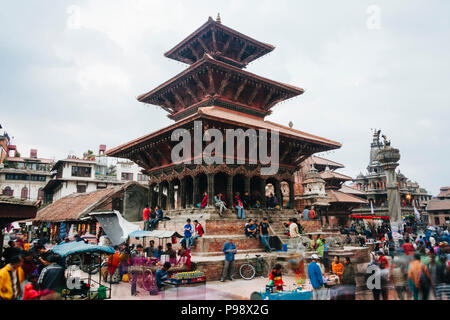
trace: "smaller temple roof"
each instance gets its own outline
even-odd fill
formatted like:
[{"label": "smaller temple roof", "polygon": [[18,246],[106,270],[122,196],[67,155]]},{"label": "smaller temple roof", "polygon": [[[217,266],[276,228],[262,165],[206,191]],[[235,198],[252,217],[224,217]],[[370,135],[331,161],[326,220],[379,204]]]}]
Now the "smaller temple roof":
[{"label": "smaller temple roof", "polygon": [[337,203],[335,202],[344,203],[349,203],[366,204],[369,202],[368,201],[352,195],[340,191],[332,190],[327,190],[327,195],[330,200],[328,201],[331,203]]},{"label": "smaller temple roof", "polygon": [[202,57],[205,52],[214,55],[219,59],[223,59],[226,62],[240,67],[244,67],[250,62],[274,50],[274,46],[256,40],[222,24],[220,19],[215,22],[210,16],[208,21],[196,30],[190,35],[167,52],[165,54],[166,57],[179,61],[190,64],[194,63]]},{"label": "smaller temple roof", "polygon": [[339,191],[350,194],[364,196],[366,195],[365,192],[363,192],[354,188],[350,186],[344,185],[342,185],[341,189]]},{"label": "smaller temple roof", "polygon": [[314,165],[320,166],[324,166],[324,167],[328,166],[331,169],[335,169],[342,168],[346,167],[344,165],[327,159],[317,156],[314,155],[310,158],[312,158]]},{"label": "smaller temple roof", "polygon": [[322,179],[327,180],[335,180],[346,181],[350,181],[354,179],[350,177],[333,171],[327,170],[327,171],[320,173]]}]

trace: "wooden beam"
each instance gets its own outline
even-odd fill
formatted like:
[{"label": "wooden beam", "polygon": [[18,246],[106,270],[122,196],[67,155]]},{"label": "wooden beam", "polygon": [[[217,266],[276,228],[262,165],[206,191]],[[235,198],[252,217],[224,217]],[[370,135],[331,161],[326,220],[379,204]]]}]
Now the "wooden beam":
[{"label": "wooden beam", "polygon": [[201,37],[202,36],[198,37],[197,41],[198,39],[198,41],[205,51],[206,52],[208,52],[208,48],[207,47],[203,41]]},{"label": "wooden beam", "polygon": [[216,39],[216,34],[215,36],[216,30],[216,29],[214,26],[212,29],[212,39],[213,47],[216,53],[217,52],[218,52],[217,44]]},{"label": "wooden beam", "polygon": [[172,90],[172,92],[176,100],[181,104],[183,108],[186,108],[186,106],[183,100],[178,93],[174,90]]},{"label": "wooden beam", "polygon": [[283,95],[279,95],[281,96],[276,99],[275,99],[263,107],[267,110],[269,109],[278,103],[284,100],[285,100],[285,96]]},{"label": "wooden beam", "polygon": [[271,89],[270,87],[269,92],[264,100],[264,101],[261,106],[262,106],[263,109],[266,109],[265,106],[269,101],[272,97],[274,95],[275,91],[272,87]]},{"label": "wooden beam", "polygon": [[161,152],[159,147],[157,147],[156,146],[155,151],[168,165],[170,162],[167,158],[164,153]]},{"label": "wooden beam", "polygon": [[247,83],[247,81],[249,80],[245,79],[238,88],[233,98],[233,100],[237,101],[236,100],[238,99],[244,88]]},{"label": "wooden beam", "polygon": [[250,95],[247,103],[249,105],[251,105],[260,89],[261,85],[259,84],[255,84],[255,88],[254,89]]},{"label": "wooden beam", "polygon": [[245,44],[239,53],[236,60],[239,61],[240,61],[243,54],[247,48],[248,44],[249,43],[245,43]]},{"label": "wooden beam", "polygon": [[184,57],[180,55],[177,56],[178,60],[180,60],[188,64],[193,64],[194,62],[194,61],[186,57]]},{"label": "wooden beam", "polygon": [[198,76],[194,74],[193,77],[193,78],[196,83],[196,85],[202,89],[204,94],[208,94],[208,91],[207,91],[205,86],[201,80],[200,80]]},{"label": "wooden beam", "polygon": [[199,55],[192,45],[190,44],[189,43],[188,47],[196,58],[196,60],[199,60],[200,59]]},{"label": "wooden beam", "polygon": [[241,62],[244,64],[249,64],[247,63],[253,59],[258,55],[258,52],[257,52],[254,54],[249,56]]},{"label": "wooden beam", "polygon": [[148,162],[148,163],[154,167],[157,167],[162,166],[147,152],[149,151],[145,151],[142,153],[145,158]]},{"label": "wooden beam", "polygon": [[218,93],[220,95],[222,95],[225,89],[229,82],[230,76],[231,78],[231,73],[229,72],[227,72],[224,78],[221,82],[221,83]]},{"label": "wooden beam", "polygon": [[209,86],[209,88],[208,88],[211,95],[213,95],[215,91],[214,80],[212,73],[212,71],[211,67],[209,67],[207,68],[208,72]]},{"label": "wooden beam", "polygon": [[198,102],[199,100],[198,98],[193,92],[189,86],[188,84],[186,87],[186,92],[190,95],[194,102]]},{"label": "wooden beam", "polygon": [[172,113],[176,112],[176,108],[175,108],[173,103],[168,100],[166,96],[162,96],[162,98],[166,104],[166,108],[165,109],[170,112]]},{"label": "wooden beam", "polygon": [[226,53],[228,49],[230,44],[233,37],[230,34],[226,42],[222,51],[223,55],[224,54]]}]

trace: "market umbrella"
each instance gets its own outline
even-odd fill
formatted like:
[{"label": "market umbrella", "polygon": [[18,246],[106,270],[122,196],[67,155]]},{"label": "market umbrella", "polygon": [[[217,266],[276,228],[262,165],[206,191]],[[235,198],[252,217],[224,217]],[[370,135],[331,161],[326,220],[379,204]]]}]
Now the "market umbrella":
[{"label": "market umbrella", "polygon": [[62,257],[64,257],[72,254],[83,253],[89,253],[98,252],[108,254],[114,254],[115,250],[111,247],[87,244],[82,241],[74,241],[66,243],[55,246],[52,250],[54,253]]}]

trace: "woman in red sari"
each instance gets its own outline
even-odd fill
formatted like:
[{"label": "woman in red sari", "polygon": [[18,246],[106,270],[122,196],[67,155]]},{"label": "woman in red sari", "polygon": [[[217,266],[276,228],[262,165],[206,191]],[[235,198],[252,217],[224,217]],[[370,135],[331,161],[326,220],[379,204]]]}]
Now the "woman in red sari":
[{"label": "woman in red sari", "polygon": [[204,194],[204,196],[200,204],[196,205],[203,209],[204,208],[207,206],[208,199],[208,195],[207,192],[204,192],[203,196]]}]

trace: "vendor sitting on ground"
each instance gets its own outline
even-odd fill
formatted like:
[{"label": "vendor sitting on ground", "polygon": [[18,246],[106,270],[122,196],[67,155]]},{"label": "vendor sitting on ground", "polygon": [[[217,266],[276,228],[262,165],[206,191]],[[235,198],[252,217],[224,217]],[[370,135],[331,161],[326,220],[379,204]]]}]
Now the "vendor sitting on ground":
[{"label": "vendor sitting on ground", "polygon": [[245,227],[245,235],[248,237],[252,237],[256,238],[257,227],[256,226],[252,219],[249,219],[249,220]]},{"label": "vendor sitting on ground", "polygon": [[169,280],[168,275],[168,271],[171,267],[171,265],[169,262],[165,262],[162,268],[160,268],[156,271],[155,276],[156,284],[158,288],[158,290],[165,290],[169,285],[173,285]]},{"label": "vendor sitting on ground", "polygon": [[207,205],[208,201],[208,196],[207,192],[204,192],[203,194],[203,198],[201,202],[197,204],[197,207],[202,208],[200,209],[204,209]]},{"label": "vendor sitting on ground", "polygon": [[284,283],[282,279],[282,275],[281,271],[282,267],[280,264],[275,264],[275,265],[269,276],[269,280],[270,280],[268,284],[270,286],[275,286],[277,291],[283,291],[283,285]]}]

